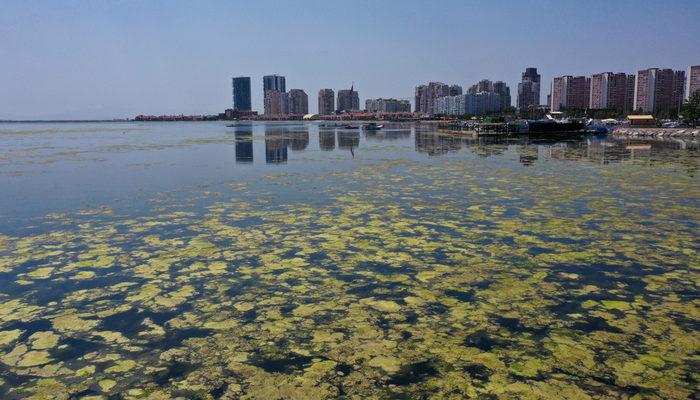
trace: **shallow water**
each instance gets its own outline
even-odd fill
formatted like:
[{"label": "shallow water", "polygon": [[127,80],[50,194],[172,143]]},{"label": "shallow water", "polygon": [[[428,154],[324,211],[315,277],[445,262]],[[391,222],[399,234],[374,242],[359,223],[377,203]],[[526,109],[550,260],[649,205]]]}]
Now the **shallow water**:
[{"label": "shallow water", "polygon": [[700,150],[697,142],[648,142],[593,139],[558,141],[464,139],[437,134],[429,125],[391,124],[378,133],[324,128],[305,123],[240,123],[233,127],[213,123],[0,124],[0,393],[3,398],[173,398],[311,399],[342,398],[499,398],[692,398],[699,395],[699,310]]}]

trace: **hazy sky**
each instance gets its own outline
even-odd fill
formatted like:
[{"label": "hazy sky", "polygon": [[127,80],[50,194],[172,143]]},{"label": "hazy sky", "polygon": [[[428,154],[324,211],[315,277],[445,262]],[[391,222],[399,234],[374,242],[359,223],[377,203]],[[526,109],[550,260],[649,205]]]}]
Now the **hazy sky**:
[{"label": "hazy sky", "polygon": [[0,119],[77,118],[123,118],[143,114],[215,114],[231,106],[231,76],[252,76],[253,109],[262,110],[262,75],[278,73],[287,77],[287,89],[302,88],[309,95],[310,111],[315,113],[319,88],[348,88],[353,80],[362,100],[379,96],[411,99],[416,85],[430,80],[467,86],[483,78],[507,81],[514,96],[524,67],[537,66],[544,80],[541,100],[545,101],[552,75],[589,74],[606,71],[627,72],[654,66],[686,69],[691,64],[700,64],[700,0],[515,1],[410,1],[406,0],[338,1],[58,1],[3,0],[0,4]]}]

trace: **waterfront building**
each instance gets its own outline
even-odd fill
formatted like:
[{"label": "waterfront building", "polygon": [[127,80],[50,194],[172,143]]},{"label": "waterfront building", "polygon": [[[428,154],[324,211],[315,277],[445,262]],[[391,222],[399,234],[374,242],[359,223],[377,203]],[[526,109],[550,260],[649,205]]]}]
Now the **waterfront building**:
[{"label": "waterfront building", "polygon": [[624,113],[628,112],[627,103],[628,91],[628,75],[624,73],[619,73],[605,72],[603,73],[595,74],[591,76],[590,81],[589,108],[596,110],[614,110],[620,113]]},{"label": "waterfront building", "polygon": [[445,96],[441,97],[436,100],[436,113],[444,115],[481,115],[500,112],[503,110],[501,97],[498,93],[492,92],[480,92],[475,94],[471,93],[455,96]]},{"label": "waterfront building", "polygon": [[575,110],[583,110],[587,109],[589,105],[590,87],[591,81],[589,77],[579,76],[575,77],[568,75],[553,78],[551,86],[551,100],[550,111]]},{"label": "waterfront building", "polygon": [[232,90],[233,110],[238,111],[252,111],[251,92],[251,82],[250,77],[234,77],[232,80]]},{"label": "waterfront building", "polygon": [[477,93],[484,92],[493,92],[493,82],[487,79],[486,79],[479,81],[476,85],[476,91]]},{"label": "waterfront building", "polygon": [[264,115],[282,115],[287,114],[286,110],[288,109],[288,97],[287,93],[274,90],[265,90],[264,105]]},{"label": "waterfront building", "polygon": [[493,83],[493,93],[499,94],[501,102],[500,107],[501,111],[505,111],[507,109],[511,107],[511,98],[510,89],[505,82],[501,81],[497,81]]},{"label": "waterfront building", "polygon": [[305,115],[309,113],[308,106],[308,96],[303,90],[299,89],[291,89],[288,93],[289,105],[288,110],[289,114],[296,115]]},{"label": "waterfront building", "polygon": [[414,104],[414,108],[415,112],[427,112],[428,95],[427,94],[427,85],[420,85],[415,88]]},{"label": "waterfront building", "polygon": [[288,96],[286,92],[286,81],[284,76],[274,75],[268,75],[263,77],[264,110],[264,115],[283,115],[288,114]]},{"label": "waterfront building", "polygon": [[348,90],[339,90],[337,96],[337,108],[338,112],[356,112],[360,110],[359,101],[359,93],[352,87]]},{"label": "waterfront building", "polygon": [[442,82],[431,82],[426,85],[421,85],[415,88],[415,108],[416,112],[422,112],[431,115],[436,114],[437,99],[449,95],[450,87]]},{"label": "waterfront building", "polygon": [[687,78],[687,82],[685,92],[685,98],[689,99],[695,92],[700,91],[700,65],[696,65],[688,67]]},{"label": "waterfront building", "polygon": [[517,105],[519,110],[524,110],[533,107],[538,107],[540,104],[540,93],[541,77],[536,68],[529,67],[522,73],[521,81],[518,85],[518,90]]},{"label": "waterfront building", "polygon": [[684,70],[678,70],[674,71],[671,104],[671,113],[680,113],[682,104],[683,105],[686,82],[686,75]]},{"label": "waterfront building", "polygon": [[281,92],[286,92],[286,80],[284,76],[276,75],[268,75],[263,77],[263,88],[264,92],[270,90],[275,90]]},{"label": "waterfront building", "polygon": [[321,115],[330,115],[334,113],[335,109],[335,92],[331,89],[320,89],[318,95],[318,113]]},{"label": "waterfront building", "polygon": [[510,88],[502,81],[493,82],[488,79],[484,79],[469,87],[467,94],[475,95],[481,93],[495,93],[499,95],[501,103],[499,107],[500,110],[505,110],[511,106],[511,101]]},{"label": "waterfront building", "polygon": [[463,89],[460,85],[454,84],[449,87],[449,96],[453,96],[462,95],[463,93]]},{"label": "waterfront building", "polygon": [[634,103],[633,110],[642,112],[668,114],[678,111],[685,87],[685,71],[674,71],[671,69],[649,68],[647,69],[638,71],[635,82],[634,99]]},{"label": "waterfront building", "polygon": [[365,110],[368,112],[392,113],[401,112],[410,112],[411,108],[410,102],[408,100],[386,99],[378,98],[380,99],[367,99],[365,105]]},{"label": "waterfront building", "polygon": [[647,69],[638,71],[635,82],[634,99],[634,103],[633,110],[639,112],[653,112],[654,100],[654,90],[656,73],[657,69]]},{"label": "waterfront building", "polygon": [[631,113],[634,110],[635,92],[636,75],[634,74],[627,75],[626,94],[625,108],[624,113],[627,114]]}]

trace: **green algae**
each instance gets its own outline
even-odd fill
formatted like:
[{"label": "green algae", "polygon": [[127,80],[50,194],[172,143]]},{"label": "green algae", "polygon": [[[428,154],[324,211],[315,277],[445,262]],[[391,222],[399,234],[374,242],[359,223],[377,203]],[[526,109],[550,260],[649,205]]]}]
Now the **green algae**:
[{"label": "green algae", "polygon": [[15,341],[23,334],[23,331],[19,329],[13,329],[15,330],[4,331],[0,331],[0,346],[6,346],[13,343]]}]

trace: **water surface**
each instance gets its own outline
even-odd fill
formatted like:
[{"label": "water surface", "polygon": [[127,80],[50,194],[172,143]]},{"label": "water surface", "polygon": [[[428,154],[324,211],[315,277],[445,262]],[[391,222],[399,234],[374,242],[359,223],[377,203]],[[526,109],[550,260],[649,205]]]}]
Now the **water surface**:
[{"label": "water surface", "polygon": [[700,153],[697,141],[647,142],[588,138],[566,141],[471,139],[442,135],[426,124],[390,124],[379,133],[321,128],[312,123],[237,123],[234,127],[213,123],[0,124],[0,392],[3,398],[167,398],[318,399],[345,398],[622,399],[691,398],[698,396],[699,305]]}]

